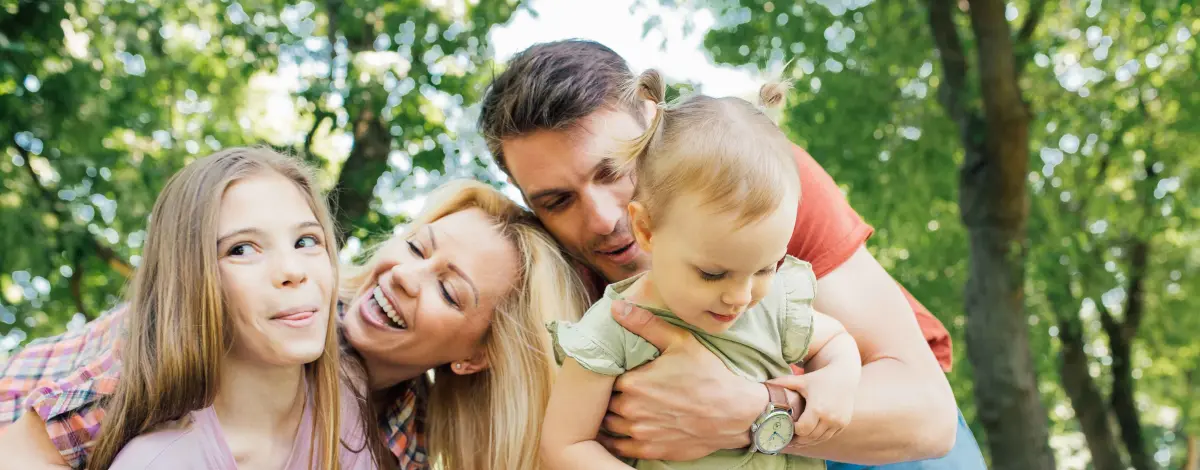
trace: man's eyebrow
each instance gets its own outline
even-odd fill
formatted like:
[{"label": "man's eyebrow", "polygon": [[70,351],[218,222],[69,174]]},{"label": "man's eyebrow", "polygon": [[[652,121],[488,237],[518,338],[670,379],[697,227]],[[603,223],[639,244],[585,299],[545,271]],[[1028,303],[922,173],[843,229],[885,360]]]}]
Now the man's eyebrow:
[{"label": "man's eyebrow", "polygon": [[[559,196],[573,192],[570,188],[553,187],[531,192],[527,197],[531,202],[537,200],[554,196]],[[617,171],[620,165],[616,159],[607,156],[602,158],[590,169],[589,176],[593,176],[597,173],[603,170],[613,172]]]},{"label": "man's eyebrow", "polygon": [[572,192],[568,189],[562,188],[548,188],[531,193],[528,197],[531,202],[537,200],[555,196],[560,196]]}]

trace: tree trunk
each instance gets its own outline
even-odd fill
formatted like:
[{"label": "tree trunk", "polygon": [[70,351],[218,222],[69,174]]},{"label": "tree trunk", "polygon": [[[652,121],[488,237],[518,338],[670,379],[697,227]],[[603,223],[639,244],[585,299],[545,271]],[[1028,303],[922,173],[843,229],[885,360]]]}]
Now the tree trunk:
[{"label": "tree trunk", "polygon": [[1200,470],[1200,440],[1198,440],[1196,436],[1188,435],[1185,462],[1183,466],[1183,470]]},{"label": "tree trunk", "polygon": [[352,231],[356,222],[366,215],[374,196],[374,188],[379,178],[387,168],[389,154],[391,150],[391,136],[383,123],[373,111],[364,108],[355,119],[353,131],[354,139],[351,151],[341,170],[333,196],[332,208],[338,228],[339,242],[344,242]]},{"label": "tree trunk", "polygon": [[1134,380],[1132,376],[1132,345],[1142,318],[1144,309],[1144,282],[1148,259],[1148,243],[1140,240],[1133,244],[1130,255],[1129,286],[1126,293],[1126,306],[1124,312],[1124,321],[1118,322],[1105,308],[1101,313],[1102,324],[1109,338],[1112,361],[1111,371],[1113,379],[1111,399],[1111,404],[1121,431],[1121,438],[1130,457],[1130,465],[1137,470],[1149,470],[1157,468],[1145,444],[1134,394]]},{"label": "tree trunk", "polygon": [[994,469],[1051,470],[1056,466],[1049,444],[1048,417],[1040,398],[1030,346],[1024,302],[1024,260],[1027,249],[1026,223],[1028,208],[1026,181],[1029,156],[1029,116],[1017,82],[1014,49],[1003,0],[971,0],[969,6],[979,60],[983,109],[982,116],[967,107],[965,55],[953,20],[954,3],[950,0],[929,0],[931,29],[942,60],[945,83],[939,91],[940,100],[958,126],[966,155],[960,173],[960,213],[969,235],[969,275],[965,291],[967,353],[974,370],[974,389],[979,417],[985,429]]},{"label": "tree trunk", "polygon": [[1083,349],[1084,341],[1078,319],[1060,315],[1064,319],[1059,322],[1060,333],[1059,337],[1062,344],[1059,366],[1062,383],[1081,426],[1091,457],[1092,465],[1095,470],[1126,470],[1125,466],[1109,421],[1108,406],[1095,381],[1088,372],[1089,359]]}]

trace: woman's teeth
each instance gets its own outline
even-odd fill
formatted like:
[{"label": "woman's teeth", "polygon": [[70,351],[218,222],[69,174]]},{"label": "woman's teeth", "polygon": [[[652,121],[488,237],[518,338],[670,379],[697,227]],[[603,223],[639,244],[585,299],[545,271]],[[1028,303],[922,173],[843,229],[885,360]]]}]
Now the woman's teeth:
[{"label": "woman's teeth", "polygon": [[396,326],[404,330],[407,326],[403,319],[396,311],[396,310],[385,295],[380,287],[376,286],[373,290],[373,297],[376,302],[381,308],[390,320],[394,322]]}]

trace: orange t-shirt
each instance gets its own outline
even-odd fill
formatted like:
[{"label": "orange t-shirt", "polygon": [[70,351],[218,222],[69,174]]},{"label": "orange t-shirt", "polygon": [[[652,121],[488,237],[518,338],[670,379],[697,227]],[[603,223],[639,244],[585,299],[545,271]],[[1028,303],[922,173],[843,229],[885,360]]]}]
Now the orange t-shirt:
[{"label": "orange t-shirt", "polygon": [[[798,207],[796,225],[787,250],[788,254],[811,263],[818,279],[831,272],[847,260],[873,233],[873,228],[864,222],[850,205],[828,173],[803,149],[793,145],[801,183],[801,202]],[[952,364],[951,341],[948,332],[941,322],[935,317],[904,288],[900,286],[915,313],[917,321],[925,338],[943,370],[949,372]]]}]

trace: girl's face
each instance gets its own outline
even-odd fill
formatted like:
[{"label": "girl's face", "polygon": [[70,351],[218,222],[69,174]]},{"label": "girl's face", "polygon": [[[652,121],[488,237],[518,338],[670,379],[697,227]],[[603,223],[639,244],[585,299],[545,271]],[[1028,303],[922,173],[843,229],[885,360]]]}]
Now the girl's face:
[{"label": "girl's face", "polygon": [[784,256],[794,228],[798,198],[793,194],[786,195],[775,211],[758,220],[739,228],[735,228],[736,214],[714,211],[710,205],[702,205],[703,199],[690,191],[673,198],[663,220],[650,221],[644,207],[636,202],[629,204],[634,220],[634,232],[643,249],[651,254],[651,268],[648,274],[650,302],[664,306],[686,322],[710,333],[718,333],[728,329],[739,316],[766,295],[778,264]]},{"label": "girl's face", "polygon": [[331,298],[334,288],[334,267],[326,249],[322,228],[300,189],[290,180],[276,173],[266,172],[233,182],[222,195],[218,225],[218,249],[220,278],[234,333],[231,355],[235,359],[282,366],[306,364],[317,359],[323,352],[328,332]]},{"label": "girl's face", "polygon": [[511,292],[518,273],[518,254],[516,249],[497,229],[487,214],[478,208],[468,208],[445,216],[412,232],[395,236],[378,248],[368,275],[347,307],[343,319],[344,331],[350,343],[363,356],[375,377],[381,369],[402,370],[411,375],[448,363],[455,363],[451,370],[462,375],[486,369],[487,361],[482,352],[483,338],[488,329],[496,306]]}]

